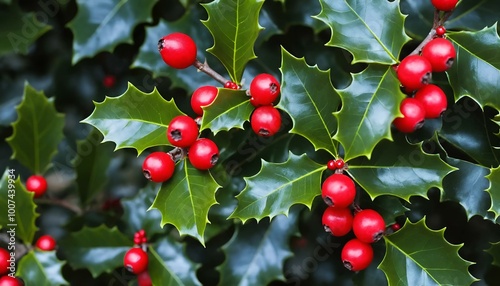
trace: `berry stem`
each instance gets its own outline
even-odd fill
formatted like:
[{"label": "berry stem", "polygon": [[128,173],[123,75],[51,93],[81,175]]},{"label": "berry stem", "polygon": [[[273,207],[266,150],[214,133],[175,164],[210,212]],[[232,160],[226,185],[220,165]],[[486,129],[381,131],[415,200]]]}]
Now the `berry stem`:
[{"label": "berry stem", "polygon": [[36,203],[41,204],[55,205],[60,206],[72,211],[78,215],[81,215],[83,212],[81,208],[76,205],[75,205],[63,200],[59,200],[40,198],[35,199]]},{"label": "berry stem", "polygon": [[433,26],[428,34],[424,39],[409,55],[421,54],[420,53],[421,51],[426,44],[436,37],[436,28],[443,25],[452,14],[453,11],[451,11],[445,12],[441,17],[439,10],[434,10],[434,15]]},{"label": "berry stem", "polygon": [[195,60],[195,61],[193,64],[193,66],[197,68],[198,70],[203,72],[205,73],[214,79],[219,82],[223,85],[227,82],[229,81],[229,80],[225,78],[214,70],[210,68],[207,62],[205,60],[205,63],[201,63],[199,60]]},{"label": "berry stem", "polygon": [[185,158],[186,156],[187,158],[187,149],[178,147],[175,147],[175,148],[168,152],[172,157],[174,161],[175,162],[176,162]]}]

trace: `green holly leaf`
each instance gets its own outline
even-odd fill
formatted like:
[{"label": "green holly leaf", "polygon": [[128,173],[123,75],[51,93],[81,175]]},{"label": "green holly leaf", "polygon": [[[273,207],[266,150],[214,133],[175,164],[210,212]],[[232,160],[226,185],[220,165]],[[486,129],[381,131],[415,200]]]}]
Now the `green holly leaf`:
[{"label": "green holly leaf", "polygon": [[461,258],[458,253],[459,250],[462,245],[454,245],[447,242],[444,237],[444,229],[437,231],[432,230],[427,227],[423,219],[418,222],[412,223],[407,220],[403,228],[393,234],[384,237],[386,248],[386,253],[384,258],[378,268],[384,272],[390,285],[470,285],[477,280],[468,272],[468,268],[472,263]]},{"label": "green holly leaf", "polygon": [[87,57],[91,57],[102,51],[113,52],[114,48],[120,44],[127,43],[133,44],[133,32],[135,27],[139,24],[152,22],[152,8],[156,4],[157,0],[137,0],[123,1],[103,0],[93,1],[77,0],[78,10],[76,16],[67,25],[73,33],[74,37],[73,44],[73,55],[72,62],[76,63],[81,59]]},{"label": "green holly leaf", "polygon": [[488,253],[493,257],[493,261],[492,264],[498,267],[500,267],[500,242],[496,242],[498,243],[491,243],[491,247],[485,251]]},{"label": "green holly leaf", "polygon": [[336,144],[332,138],[337,128],[337,122],[332,113],[338,110],[340,103],[340,98],[330,81],[330,71],[322,71],[315,67],[308,66],[304,58],[298,59],[282,48],[282,62],[281,71],[283,75],[280,101],[277,107],[287,112],[293,120],[293,127],[290,132],[301,135],[310,141],[314,146],[316,150],[323,149],[335,155],[337,154]]},{"label": "green holly leaf", "polygon": [[73,232],[63,239],[59,243],[69,264],[76,269],[84,268],[89,270],[94,278],[103,273],[110,273],[118,267],[123,266],[123,258],[125,254],[133,245],[133,241],[129,238],[123,235],[116,227],[110,228],[101,224],[99,227],[92,228],[85,226],[79,231]]},{"label": "green holly leaf", "polygon": [[500,59],[496,56],[500,42],[496,25],[495,25],[477,32],[469,32],[465,31],[449,33],[447,38],[453,42],[456,48],[457,56],[454,64],[447,72],[452,88],[453,88],[456,101],[465,96],[471,97],[475,100],[482,106],[488,105],[500,110],[500,99],[498,96],[498,84],[500,81]]},{"label": "green holly leaf", "polygon": [[494,212],[495,214],[495,221],[500,215],[500,167],[499,167],[491,169],[491,173],[485,177],[490,181],[489,189],[488,187],[487,192],[490,192],[489,193],[491,197],[491,202],[492,200],[491,206],[489,210]]},{"label": "green holly leaf", "polygon": [[241,193],[237,195],[238,203],[237,207],[229,218],[238,218],[244,222],[254,217],[258,222],[263,218],[268,217],[272,218],[277,215],[282,214],[287,215],[291,207],[296,204],[303,204],[310,208],[314,198],[320,194],[321,190],[321,176],[326,167],[316,163],[310,159],[304,154],[298,157],[291,152],[287,161],[283,163],[270,163],[262,160],[262,169],[254,176],[245,178],[246,186]]},{"label": "green holly leaf", "polygon": [[129,83],[128,89],[121,96],[112,98],[108,97],[101,103],[95,103],[95,109],[91,115],[82,121],[95,127],[104,135],[104,142],[110,141],[116,143],[116,149],[127,148],[135,148],[139,154],[146,149],[151,147],[170,144],[166,136],[166,131],[171,120],[176,116],[183,114],[177,107],[173,100],[168,101],[164,100],[156,89],[149,93],[144,93]]},{"label": "green holly leaf", "polygon": [[26,285],[54,286],[63,285],[68,285],[68,282],[64,278],[61,271],[64,263],[57,258],[55,251],[34,251],[32,250],[22,257],[19,263],[16,275],[22,278]]},{"label": "green holly leaf", "polygon": [[221,131],[226,131],[234,128],[243,129],[244,122],[249,120],[251,114],[255,108],[249,101],[248,95],[246,97],[245,91],[239,90],[224,89],[220,88],[217,97],[211,105],[203,107],[204,113],[201,126],[201,130],[209,128],[215,134]]},{"label": "green holly leaf", "polygon": [[[16,170],[7,168],[0,179],[0,208],[5,211],[5,215],[0,216],[0,227],[8,231],[14,230],[16,236],[22,240],[26,244],[31,244],[33,240],[35,233],[38,229],[35,224],[36,220],[39,215],[36,211],[36,205],[33,201],[33,193],[26,190],[19,177],[16,178]],[[13,216],[10,215],[12,212]]]},{"label": "green holly leaf", "polygon": [[226,257],[224,263],[218,267],[221,277],[218,285],[267,285],[272,281],[277,280],[286,281],[283,272],[284,261],[293,254],[290,249],[289,244],[290,239],[298,230],[298,215],[295,211],[287,217],[282,215],[275,218],[269,223],[268,221],[254,222],[237,226],[232,238],[222,249]]},{"label": "green holly leaf", "polygon": [[50,166],[52,157],[57,153],[57,147],[63,137],[64,119],[64,115],[57,112],[54,105],[54,98],[47,99],[42,92],[38,92],[30,86],[26,84],[25,88],[22,103],[16,107],[18,119],[12,124],[13,130],[13,134],[6,140],[12,149],[13,153],[11,158],[15,159],[28,168],[34,173],[39,174],[43,173]]},{"label": "green holly leaf", "polygon": [[349,162],[349,167],[348,171],[353,177],[356,182],[369,194],[372,199],[381,195],[390,195],[398,197],[408,201],[411,196],[418,195],[425,197],[428,190],[432,187],[436,187],[442,190],[442,179],[456,168],[451,166],[440,159],[439,155],[435,154],[427,154],[422,149],[421,143],[413,145],[406,142],[404,136],[398,136],[394,142],[386,141],[381,142],[375,149],[370,160],[368,160],[363,157]]},{"label": "green holly leaf", "polygon": [[149,249],[149,260],[148,269],[153,285],[175,286],[182,285],[201,285],[196,276],[196,271],[200,266],[189,260],[184,248],[184,245],[176,241],[168,236],[164,236],[151,247]]},{"label": "green holly leaf", "polygon": [[208,19],[201,22],[208,28],[214,39],[214,45],[207,50],[218,58],[225,67],[233,81],[239,83],[243,75],[244,68],[248,62],[256,57],[254,50],[254,45],[262,28],[259,24],[259,13],[264,1],[262,0],[251,1],[239,0],[215,0],[209,3],[202,4],[208,14]]},{"label": "green holly leaf", "polygon": [[359,156],[366,156],[369,160],[376,145],[384,139],[392,140],[391,131],[391,126],[393,119],[400,115],[399,106],[405,95],[400,92],[400,84],[391,66],[371,65],[362,72],[353,75],[353,80],[350,86],[339,92],[342,99],[342,108],[336,115],[338,122],[338,130],[334,137],[337,140],[344,146],[344,159],[346,161]]},{"label": "green holly leaf", "polygon": [[107,175],[106,171],[111,161],[113,149],[112,144],[100,144],[103,138],[101,134],[97,130],[93,129],[85,140],[79,141],[77,144],[77,155],[73,162],[76,173],[76,182],[81,204],[85,205],[89,204],[96,195],[101,192],[107,181]]},{"label": "green holly leaf", "polygon": [[[286,13],[284,17],[286,17],[288,25],[298,25],[310,27],[314,30],[315,34],[329,27],[323,22],[318,20],[310,15],[317,15],[321,10],[321,6],[319,1],[305,1],[295,0],[293,1],[288,1],[284,7],[285,13]],[[267,29],[267,25],[263,25]],[[283,5],[286,2],[283,0]]]},{"label": "green holly leaf", "polygon": [[[353,56],[353,63],[362,62],[392,64],[397,63],[400,52],[404,44],[410,40],[403,30],[405,16],[399,11],[399,1],[388,1],[384,0],[366,1],[343,0],[341,1],[330,1],[320,0],[322,11],[314,17],[324,22],[331,28],[332,35],[329,41],[326,45],[330,46],[343,48],[349,51]],[[390,23],[390,25],[383,25],[380,23]]]},{"label": "green holly leaf", "polygon": [[211,206],[217,203],[214,195],[220,186],[214,179],[209,171],[204,171],[196,169],[186,160],[182,160],[177,165],[173,177],[161,186],[151,208],[159,210],[162,215],[161,226],[169,223],[175,226],[181,235],[189,235],[197,239],[204,245],[204,233],[208,219],[208,212]]}]

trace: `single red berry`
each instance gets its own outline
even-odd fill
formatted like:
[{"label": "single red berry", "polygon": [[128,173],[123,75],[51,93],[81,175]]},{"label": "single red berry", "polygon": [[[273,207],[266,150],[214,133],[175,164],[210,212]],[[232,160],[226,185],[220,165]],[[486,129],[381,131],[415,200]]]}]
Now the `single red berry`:
[{"label": "single red berry", "polygon": [[207,138],[200,138],[189,148],[188,153],[188,158],[191,164],[196,168],[200,170],[207,170],[213,167],[217,163],[219,156],[219,150],[216,144],[211,140]]},{"label": "single red berry", "polygon": [[2,248],[0,248],[0,276],[2,276],[8,273],[9,272],[10,262],[9,263],[10,256],[10,252]]},{"label": "single red berry", "polygon": [[336,170],[337,168],[335,164],[335,160],[329,160],[327,163],[327,168],[330,170]]},{"label": "single red berry", "polygon": [[28,178],[26,182],[26,186],[27,190],[34,193],[34,197],[36,198],[40,197],[46,192],[47,188],[47,183],[46,179],[42,176],[38,175],[33,175]]},{"label": "single red berry", "polygon": [[332,207],[341,208],[346,208],[352,204],[356,195],[356,190],[355,185],[353,181],[349,176],[342,174],[332,174],[323,182],[322,187],[322,197],[327,205]]},{"label": "single red berry", "polygon": [[173,159],[171,154],[163,152],[158,151],[152,153],[147,156],[143,162],[142,167],[143,173],[146,178],[154,182],[159,183],[163,182],[171,178],[174,172],[175,168],[175,163]]},{"label": "single red berry", "polygon": [[107,88],[111,88],[115,85],[116,81],[116,77],[113,75],[106,75],[103,79],[102,84],[103,82],[103,86]]},{"label": "single red berry", "polygon": [[445,11],[449,11],[453,10],[456,6],[458,2],[458,0],[431,0],[432,5],[438,10]]},{"label": "single red berry", "polygon": [[139,273],[137,276],[138,286],[152,286],[152,282],[149,274],[148,271],[146,271]]},{"label": "single red berry", "polygon": [[404,133],[410,133],[421,127],[423,125],[425,117],[425,111],[424,107],[420,101],[414,98],[404,98],[400,105],[400,110],[404,117],[398,117],[394,119],[393,123],[396,128],[400,131]]},{"label": "single red berry", "polygon": [[188,67],[192,65],[196,61],[197,49],[196,43],[194,41],[191,37],[185,34],[178,32],[174,32],[160,39],[158,43],[158,49],[160,53],[162,58],[166,64],[174,68],[179,69],[183,69]]},{"label": "single red berry", "polygon": [[273,107],[274,106],[261,106],[256,108],[253,112],[250,119],[251,126],[254,132],[259,135],[265,137],[272,136],[278,132],[281,126],[281,116],[279,110]]},{"label": "single red berry", "polygon": [[348,241],[344,246],[341,253],[341,258],[345,267],[352,271],[359,271],[364,269],[368,267],[372,261],[374,256],[373,249],[371,245],[363,242],[355,238]]},{"label": "single red berry", "polygon": [[325,231],[330,233],[334,236],[343,236],[350,232],[351,228],[352,230],[353,217],[350,209],[346,208],[327,207],[323,214],[322,219],[322,223],[324,227]]},{"label": "single red berry", "polygon": [[443,90],[439,87],[435,85],[430,84],[418,90],[415,94],[414,98],[421,102],[424,108],[425,112],[425,118],[430,118],[428,119],[436,118],[440,117],[443,112],[447,109],[447,100],[446,95]]},{"label": "single red berry", "polygon": [[199,129],[198,125],[195,120],[190,117],[186,115],[180,115],[173,118],[170,123],[167,130],[167,136],[168,140],[172,145],[176,147],[185,148],[191,146],[195,142],[198,137],[199,133]]},{"label": "single red berry", "polygon": [[420,88],[429,83],[432,76],[432,67],[429,61],[425,58],[419,55],[409,55],[402,60],[397,69],[397,76],[400,82],[404,87],[407,91],[411,91],[416,90]]},{"label": "single red berry", "polygon": [[35,246],[39,249],[43,251],[51,251],[55,249],[56,247],[56,242],[54,238],[52,236],[48,235],[44,235],[40,237],[39,237],[35,244]]},{"label": "single red berry", "polygon": [[456,50],[453,44],[448,40],[444,38],[434,38],[428,43],[424,46],[421,53],[422,57],[426,58],[430,63],[434,72],[443,72],[449,69],[453,64],[456,57]]},{"label": "single red berry", "polygon": [[355,235],[360,241],[367,243],[372,243],[377,241],[381,239],[384,233],[385,229],[385,223],[383,217],[379,213],[374,210],[370,209],[366,209],[358,212],[354,215],[353,224],[352,228]]},{"label": "single red berry", "polygon": [[335,160],[335,165],[337,169],[342,169],[345,165],[345,161],[344,163],[343,159],[340,158]]},{"label": "single red berry", "polygon": [[202,107],[205,106],[210,105],[214,101],[217,96],[218,92],[217,88],[213,86],[202,86],[195,90],[192,95],[191,100],[191,106],[193,110],[196,114],[200,116],[203,115],[203,111]]},{"label": "single red berry", "polygon": [[395,232],[398,231],[401,227],[399,223],[395,223],[391,225],[391,229]]},{"label": "single red berry", "polygon": [[0,286],[23,286],[24,284],[20,279],[16,277],[13,277],[6,275],[0,278]]},{"label": "single red berry", "polygon": [[126,253],[123,260],[125,268],[129,271],[135,274],[139,274],[143,272],[147,269],[149,260],[148,255],[142,248],[138,247],[134,247],[130,249],[126,252]]},{"label": "single red berry", "polygon": [[235,89],[235,90],[240,88],[238,84],[232,81],[227,81],[224,85],[225,88],[231,89]]},{"label": "single red berry", "polygon": [[446,32],[446,28],[443,26],[438,26],[436,29],[436,34],[438,37],[442,37],[444,36]]},{"label": "single red berry", "polygon": [[276,78],[269,74],[264,73],[258,75],[254,78],[250,84],[249,91],[250,96],[254,99],[250,102],[255,106],[271,105],[275,101],[278,96],[280,92],[280,85]]}]

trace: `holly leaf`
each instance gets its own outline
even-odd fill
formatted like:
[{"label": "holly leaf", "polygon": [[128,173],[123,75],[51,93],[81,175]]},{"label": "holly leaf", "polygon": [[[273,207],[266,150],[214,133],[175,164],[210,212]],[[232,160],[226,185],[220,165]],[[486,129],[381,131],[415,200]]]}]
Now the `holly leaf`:
[{"label": "holly leaf", "polygon": [[498,243],[491,243],[491,247],[485,251],[488,253],[493,257],[493,261],[492,264],[498,267],[500,267],[500,242],[496,242]]},{"label": "holly leaf", "polygon": [[[28,245],[32,242],[37,229],[35,222],[39,215],[36,211],[36,205],[33,201],[33,193],[26,190],[19,177],[16,178],[16,170],[7,168],[3,174],[0,181],[0,208],[5,211],[5,215],[0,216],[0,227],[8,231],[14,229],[15,231],[15,235]],[[11,210],[15,211],[11,217]]]},{"label": "holly leaf", "polygon": [[337,152],[336,144],[332,138],[333,133],[337,130],[337,122],[332,113],[338,110],[340,103],[340,98],[330,81],[330,71],[322,71],[315,67],[308,66],[304,58],[298,59],[282,48],[282,63],[281,70],[283,78],[282,79],[281,98],[277,107],[283,110],[289,114],[293,122],[293,126],[290,132],[301,135],[310,141],[314,146],[316,150],[323,149],[335,155]]},{"label": "holly leaf", "polygon": [[131,248],[133,244],[132,240],[122,234],[116,227],[110,228],[104,225],[98,227],[92,228],[85,226],[79,231],[73,232],[63,239],[59,243],[69,264],[76,269],[84,268],[89,270],[94,278],[105,272],[110,273],[118,267],[123,266],[123,258],[126,252]]},{"label": "holly leaf", "polygon": [[55,251],[34,251],[32,250],[22,257],[18,266],[17,276],[21,277],[26,285],[38,285],[43,286],[64,285],[68,285],[68,283],[63,276],[61,271],[64,263],[57,258]]},{"label": "holly leaf", "polygon": [[152,8],[156,4],[157,0],[137,0],[123,1],[103,0],[93,1],[77,0],[78,9],[75,17],[67,25],[73,33],[74,37],[73,44],[73,56],[72,61],[75,65],[80,59],[87,57],[91,57],[102,51],[113,52],[114,48],[120,44],[127,43],[133,44],[133,32],[135,27],[139,24],[152,22]]},{"label": "holly leaf", "polygon": [[221,277],[218,285],[267,285],[272,281],[277,280],[286,281],[283,272],[284,261],[293,254],[290,249],[289,244],[290,239],[298,230],[298,214],[295,212],[287,217],[282,215],[277,217],[270,222],[249,223],[244,225],[239,225],[236,229],[230,241],[226,244],[222,248],[226,258],[223,264],[218,267]]},{"label": "holly leaf", "polygon": [[490,182],[489,188],[486,191],[490,193],[492,204],[491,202],[491,206],[489,210],[494,212],[495,214],[495,221],[500,215],[500,167],[496,167],[498,168],[493,168],[490,173],[486,177]]},{"label": "holly leaf", "polygon": [[201,285],[196,276],[196,272],[199,266],[191,261],[189,259],[185,252],[184,245],[173,240],[170,236],[165,236],[158,240],[153,246],[149,248],[149,260],[148,269],[153,285],[175,286],[182,285]]},{"label": "holly leaf", "polygon": [[64,119],[64,115],[57,112],[54,105],[54,98],[47,99],[42,92],[38,92],[30,86],[26,84],[25,88],[22,103],[16,107],[18,119],[12,124],[13,130],[13,134],[6,140],[14,152],[10,158],[18,161],[32,171],[32,173],[41,174],[50,166],[52,157],[57,153],[57,147],[63,137]]},{"label": "holly leaf", "polygon": [[423,219],[418,222],[412,223],[407,220],[403,228],[392,234],[384,237],[386,248],[386,253],[384,258],[378,268],[384,272],[390,285],[470,285],[477,280],[468,272],[468,268],[472,263],[461,258],[458,253],[459,249],[464,244],[454,245],[447,242],[444,237],[444,229],[436,231],[432,230],[427,227]]},{"label": "holly leaf", "polygon": [[350,86],[343,90],[339,91],[342,101],[342,108],[336,115],[338,122],[338,130],[334,137],[337,140],[344,146],[344,159],[346,161],[359,156],[366,156],[369,160],[376,145],[384,139],[392,140],[391,131],[391,126],[393,119],[400,115],[399,107],[401,102],[405,97],[400,90],[400,84],[395,74],[390,66],[375,65],[370,65],[364,71],[353,75],[353,80]]},{"label": "holly leaf", "polygon": [[174,117],[183,114],[177,107],[173,100],[168,101],[164,100],[156,89],[149,93],[144,93],[129,83],[128,88],[121,96],[113,98],[108,97],[101,103],[95,103],[95,108],[92,114],[80,122],[89,124],[98,129],[104,136],[103,142],[110,141],[116,143],[116,149],[129,148],[135,148],[139,154],[146,149],[151,147],[170,144],[166,136],[168,125]]},{"label": "holly leaf", "polygon": [[97,130],[93,129],[85,140],[79,141],[77,144],[77,155],[73,162],[76,173],[76,182],[81,204],[85,205],[89,204],[96,195],[101,192],[107,181],[107,175],[106,171],[111,161],[113,148],[111,144],[100,144],[103,138],[101,134]]},{"label": "holly leaf", "polygon": [[235,0],[215,0],[209,3],[202,4],[208,14],[208,19],[201,22],[208,28],[214,39],[214,45],[207,50],[218,58],[222,63],[228,72],[233,81],[239,83],[243,75],[244,68],[248,62],[256,57],[254,50],[254,46],[260,31],[262,28],[259,24],[259,13],[264,1],[260,0],[255,1]]},{"label": "holly leaf", "polygon": [[265,217],[272,218],[277,215],[282,214],[288,215],[289,209],[296,204],[304,204],[310,209],[314,198],[320,194],[321,186],[321,176],[326,167],[316,163],[310,159],[304,154],[298,157],[291,152],[287,161],[282,163],[270,163],[262,160],[262,169],[255,175],[251,177],[245,177],[246,186],[241,193],[237,195],[238,203],[237,207],[229,218],[240,218],[244,224],[249,219],[254,218],[258,221]]},{"label": "holly leaf", "polygon": [[422,149],[422,143],[413,145],[406,142],[404,136],[400,135],[394,142],[386,141],[381,142],[375,149],[370,160],[361,157],[350,162],[348,171],[353,177],[356,182],[369,194],[372,199],[381,195],[390,195],[398,197],[408,201],[411,196],[418,195],[425,197],[428,190],[432,187],[436,187],[442,190],[442,179],[451,172],[455,170],[455,168],[441,160],[438,154],[427,154]]},{"label": "holly leaf", "polygon": [[249,120],[251,114],[255,108],[250,104],[248,96],[246,96],[245,91],[239,90],[221,89],[218,90],[218,94],[214,102],[210,105],[203,108],[204,112],[201,126],[201,130],[209,128],[215,134],[221,131],[233,129],[233,128],[244,129],[243,126],[244,122]]},{"label": "holly leaf", "polygon": [[[399,54],[404,44],[410,40],[403,30],[405,16],[399,11],[399,1],[388,1],[384,0],[366,1],[345,0],[339,1],[330,1],[320,0],[322,9],[320,13],[314,17],[324,22],[330,27],[332,34],[327,46],[339,47],[348,50],[353,56],[353,63],[361,62],[376,63],[380,63],[392,65],[398,62]],[[380,23],[390,23],[390,25],[384,25]]]},{"label": "holly leaf", "polygon": [[161,226],[169,223],[175,226],[181,235],[189,235],[197,239],[204,245],[204,233],[208,219],[208,212],[211,206],[217,203],[214,195],[220,186],[214,179],[209,171],[204,171],[196,169],[186,160],[182,160],[177,165],[173,177],[169,180],[162,184],[150,209],[158,209],[162,215]]},{"label": "holly leaf", "polygon": [[480,31],[474,32],[463,31],[459,32],[448,33],[448,39],[452,41],[455,45],[457,54],[455,62],[447,72],[451,85],[453,89],[456,101],[465,96],[469,96],[478,102],[482,106],[488,105],[500,110],[500,99],[498,96],[497,89],[500,82],[500,59],[496,56],[500,42],[497,30],[497,26],[493,25]]}]

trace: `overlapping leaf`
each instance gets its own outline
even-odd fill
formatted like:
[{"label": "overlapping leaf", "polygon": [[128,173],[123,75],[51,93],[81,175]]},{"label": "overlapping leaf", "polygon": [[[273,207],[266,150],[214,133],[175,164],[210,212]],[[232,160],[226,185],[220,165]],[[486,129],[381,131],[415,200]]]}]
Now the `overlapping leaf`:
[{"label": "overlapping leaf", "polygon": [[135,148],[139,154],[149,147],[164,145],[170,145],[166,136],[166,131],[171,120],[176,116],[183,114],[177,107],[173,100],[169,101],[164,100],[156,89],[150,93],[144,93],[129,83],[128,89],[121,96],[114,98],[108,97],[101,103],[95,103],[95,108],[92,114],[81,122],[95,126],[104,136],[104,142],[109,141],[116,143],[116,149],[127,148]]},{"label": "overlapping leaf", "polygon": [[217,57],[226,68],[232,80],[239,83],[242,77],[244,68],[248,62],[256,57],[253,49],[261,28],[258,22],[259,18],[259,13],[264,1],[260,0],[253,1],[239,0],[215,0],[211,2],[203,5],[208,13],[208,19],[202,22],[208,28],[214,39],[214,45],[207,50]]},{"label": "overlapping leaf", "polygon": [[[7,231],[14,230],[15,235],[27,244],[31,244],[33,240],[37,228],[35,223],[36,219],[39,215],[36,211],[36,205],[33,201],[33,193],[26,190],[19,177],[16,178],[16,171],[12,169],[6,169],[1,178],[0,183],[0,208],[5,211],[4,215],[0,216],[0,227]],[[12,213],[10,210],[15,211],[13,216],[7,215]]]},{"label": "overlapping leaf", "polygon": [[442,179],[456,168],[453,167],[442,161],[438,155],[433,155],[423,152],[420,144],[415,145],[411,145],[406,142],[403,136],[398,136],[394,142],[386,141],[381,142],[375,149],[371,159],[360,158],[350,162],[348,171],[359,185],[373,198],[382,195],[391,195],[396,196],[408,201],[411,196],[415,195],[426,196],[427,191],[432,187],[436,187],[442,189]]},{"label": "overlapping leaf", "polygon": [[188,285],[201,285],[196,276],[196,272],[198,265],[192,262],[187,256],[184,249],[184,245],[174,240],[168,236],[163,237],[155,245],[150,248],[148,271],[150,275],[153,285],[173,286]]},{"label": "overlapping leaf", "polygon": [[16,107],[18,119],[13,123],[13,133],[10,137],[6,139],[13,151],[12,158],[18,161],[35,173],[41,174],[50,166],[51,160],[56,153],[58,145],[63,137],[64,115],[57,112],[54,106],[54,98],[47,99],[43,93],[38,91],[26,84],[22,103]]},{"label": "overlapping leaf", "polygon": [[332,113],[338,110],[340,102],[340,98],[337,92],[331,84],[329,71],[322,71],[315,67],[308,66],[304,58],[298,59],[282,48],[282,63],[281,70],[283,79],[281,85],[281,98],[277,107],[287,112],[291,117],[293,121],[293,127],[290,132],[298,134],[306,138],[314,145],[315,149],[324,149],[335,155],[337,154],[336,143],[331,139],[337,128],[337,122]]},{"label": "overlapping leaf", "polygon": [[238,201],[238,205],[235,211],[231,214],[230,218],[238,218],[244,222],[250,219],[254,218],[258,221],[265,217],[273,218],[275,215],[283,214],[287,215],[291,207],[296,204],[303,204],[310,208],[314,198],[320,194],[321,190],[321,174],[325,170],[325,166],[316,163],[310,159],[305,155],[298,156],[290,153],[288,160],[283,163],[270,163],[263,160],[260,172],[253,176],[245,178],[246,183],[246,187],[237,197]]},{"label": "overlapping leaf", "polygon": [[345,153],[344,160],[348,160],[360,156],[365,156],[370,159],[373,150],[378,143],[384,139],[392,140],[391,131],[391,126],[393,119],[400,114],[399,109],[401,100],[405,97],[400,91],[400,84],[391,67],[378,65],[370,65],[366,70],[353,76],[353,81],[349,87],[339,92],[342,99],[342,108],[336,115],[339,124],[337,132],[334,137],[337,140],[343,145]]},{"label": "overlapping leaf", "polygon": [[223,264],[217,268],[222,276],[218,285],[268,285],[271,281],[278,280],[285,280],[283,273],[283,266],[286,259],[292,255],[289,245],[290,238],[298,229],[298,213],[292,213],[287,217],[282,215],[275,218],[270,222],[250,223],[238,226],[232,238],[223,248],[226,258]]},{"label": "overlapping leaf", "polygon": [[418,222],[414,223],[407,221],[402,229],[395,233],[384,238],[386,246],[386,253],[384,258],[379,267],[386,275],[389,285],[453,285],[455,286],[472,284],[476,279],[469,273],[468,268],[472,263],[465,260],[459,256],[458,251],[462,245],[453,245],[447,242],[444,237],[444,229],[437,231],[433,231],[425,225],[424,218]]},{"label": "overlapping leaf", "polygon": [[17,276],[21,277],[26,285],[52,286],[67,285],[69,284],[64,278],[61,271],[64,263],[57,258],[55,251],[31,251],[21,258],[18,268]]},{"label": "overlapping leaf", "polygon": [[498,243],[492,243],[490,248],[486,251],[493,257],[493,261],[492,264],[498,266],[496,267],[500,267],[500,242],[496,242]]},{"label": "overlapping leaf", "polygon": [[454,44],[456,48],[457,54],[455,62],[451,68],[447,71],[451,86],[453,87],[455,98],[457,100],[465,96],[469,96],[476,100],[482,106],[488,105],[500,110],[500,98],[498,95],[498,87],[500,83],[500,57],[498,57],[498,48],[500,45],[500,38],[497,31],[497,26],[495,25],[476,32],[469,32],[465,31],[449,33],[448,37]]},{"label": "overlapping leaf", "polygon": [[490,183],[488,190],[489,194],[490,194],[492,203],[491,204],[490,211],[493,211],[495,214],[495,219],[497,219],[500,215],[500,167],[498,167],[491,170],[490,174],[486,178],[489,179]]},{"label": "overlapping leaf", "polygon": [[401,13],[399,9],[399,1],[394,1],[378,0],[374,1],[366,0],[362,1],[356,0],[348,0],[330,1],[320,0],[322,8],[321,13],[314,17],[324,22],[329,26],[332,32],[331,40],[326,45],[344,48],[350,52],[353,56],[353,63],[362,62],[393,64],[397,63],[400,51],[405,43],[411,39],[405,33],[403,27],[405,18]]},{"label": "overlapping leaf", "polygon": [[112,228],[102,225],[94,228],[85,227],[79,231],[71,233],[68,237],[60,241],[60,245],[63,249],[63,251],[68,263],[75,269],[84,268],[89,270],[94,278],[105,272],[109,273],[118,267],[123,266],[123,258],[125,254],[133,245],[132,240],[124,235],[115,227]]},{"label": "overlapping leaf", "polygon": [[133,33],[135,26],[141,23],[148,23],[152,21],[151,11],[157,0],[133,0],[125,1],[103,0],[91,1],[77,0],[78,11],[75,17],[67,26],[72,30],[74,36],[73,45],[73,64],[85,57],[91,57],[102,51],[112,52],[116,46],[120,44],[133,42]]},{"label": "overlapping leaf", "polygon": [[211,206],[217,203],[215,198],[215,194],[219,187],[217,183],[213,178],[209,171],[202,171],[195,168],[186,160],[182,160],[177,164],[174,175],[171,179],[163,183],[151,207],[160,211],[162,215],[161,226],[169,223],[175,226],[181,235],[189,235],[197,239],[204,245],[204,233],[208,219],[208,212]]}]

